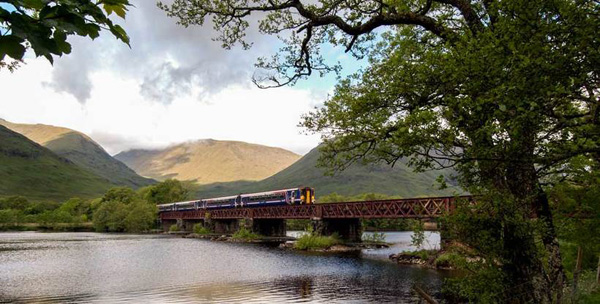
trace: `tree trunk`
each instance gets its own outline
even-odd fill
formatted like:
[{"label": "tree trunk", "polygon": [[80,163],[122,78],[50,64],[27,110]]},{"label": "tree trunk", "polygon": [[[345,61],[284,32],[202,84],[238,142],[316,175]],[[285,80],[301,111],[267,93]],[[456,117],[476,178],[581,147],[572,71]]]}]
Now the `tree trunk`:
[{"label": "tree trunk", "polygon": [[578,246],[577,257],[575,269],[573,275],[573,281],[571,297],[572,298],[572,302],[575,303],[576,299],[578,285],[578,281],[581,271],[582,263],[583,251],[581,246]]},{"label": "tree trunk", "polygon": [[599,258],[598,264],[597,275],[597,282],[600,286],[600,256]]},{"label": "tree trunk", "polygon": [[542,240],[548,255],[548,266],[549,272],[548,277],[551,289],[551,292],[555,293],[556,304],[562,301],[563,290],[566,277],[565,277],[559,245],[548,200],[546,193],[540,188],[538,188],[538,194],[536,200],[536,212],[539,219],[543,224],[544,222],[545,230],[542,234]]}]

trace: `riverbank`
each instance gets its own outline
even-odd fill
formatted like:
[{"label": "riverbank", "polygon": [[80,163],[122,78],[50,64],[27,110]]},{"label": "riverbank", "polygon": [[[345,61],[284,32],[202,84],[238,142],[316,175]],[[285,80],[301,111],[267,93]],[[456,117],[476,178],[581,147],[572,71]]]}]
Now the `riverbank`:
[{"label": "riverbank", "polygon": [[51,232],[94,232],[93,222],[83,222],[81,223],[31,223],[9,224],[4,224],[0,225],[0,232],[17,232],[28,231]]},{"label": "riverbank", "polygon": [[244,243],[267,244],[278,244],[280,248],[288,250],[318,252],[343,253],[352,252],[358,252],[365,249],[374,249],[389,248],[390,244],[382,242],[362,242],[358,243],[352,242],[338,242],[330,244],[326,246],[317,246],[309,248],[298,248],[296,245],[298,241],[298,238],[288,236],[282,237],[270,237],[260,236],[256,238],[247,239],[237,238],[231,235],[215,234],[200,234],[180,232],[169,232],[168,235],[178,235],[184,238],[188,238],[203,239],[220,242]]}]

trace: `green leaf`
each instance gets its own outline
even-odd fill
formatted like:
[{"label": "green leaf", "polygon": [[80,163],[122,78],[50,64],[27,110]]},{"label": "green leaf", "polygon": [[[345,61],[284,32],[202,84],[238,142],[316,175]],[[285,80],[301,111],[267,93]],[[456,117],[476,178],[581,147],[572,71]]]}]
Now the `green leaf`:
[{"label": "green leaf", "polygon": [[125,19],[125,17],[127,9],[123,4],[110,4],[106,3],[103,5],[105,12],[106,10],[107,15],[111,15],[113,12],[123,19]]},{"label": "green leaf", "polygon": [[110,27],[110,29],[113,34],[116,37],[124,42],[129,46],[130,39],[129,38],[125,31],[121,26],[117,25],[114,25]]},{"label": "green leaf", "polygon": [[7,36],[0,36],[0,60],[3,60],[6,55],[14,59],[19,60],[23,58],[26,48],[22,44],[25,40],[12,35]]}]

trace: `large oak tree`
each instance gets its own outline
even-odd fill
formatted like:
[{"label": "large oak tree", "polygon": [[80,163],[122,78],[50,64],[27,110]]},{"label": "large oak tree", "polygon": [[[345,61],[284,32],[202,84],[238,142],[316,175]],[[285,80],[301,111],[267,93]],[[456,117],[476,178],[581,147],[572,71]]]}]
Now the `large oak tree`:
[{"label": "large oak tree", "polygon": [[[417,169],[451,167],[456,169],[463,186],[473,193],[481,195],[479,207],[469,207],[461,221],[448,221],[463,233],[461,240],[485,256],[480,278],[489,278],[498,285],[479,284],[481,288],[470,294],[492,301],[552,302],[561,300],[564,283],[564,274],[546,183],[558,179],[568,179],[572,173],[571,160],[582,157],[591,163],[584,170],[598,170],[600,161],[600,35],[600,3],[593,0],[402,0],[364,1],[340,0],[303,1],[296,0],[176,0],[170,5],[158,4],[185,26],[203,24],[209,16],[225,48],[240,42],[245,48],[252,45],[244,39],[250,22],[257,22],[262,33],[280,36],[285,46],[270,59],[262,59],[256,64],[260,69],[253,80],[262,88],[291,84],[316,72],[323,73],[340,69],[321,56],[320,49],[325,44],[339,45],[358,58],[369,57],[370,67],[341,81],[323,107],[305,116],[302,125],[312,131],[321,133],[324,141],[322,163],[340,170],[357,161],[385,161],[391,164],[408,157]],[[479,238],[471,231],[461,229],[466,223],[487,233]]]}]

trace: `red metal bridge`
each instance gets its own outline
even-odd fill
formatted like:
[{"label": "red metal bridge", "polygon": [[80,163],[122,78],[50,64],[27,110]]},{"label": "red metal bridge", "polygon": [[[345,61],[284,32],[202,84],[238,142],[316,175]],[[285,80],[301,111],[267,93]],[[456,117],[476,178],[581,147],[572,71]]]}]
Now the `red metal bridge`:
[{"label": "red metal bridge", "polygon": [[454,196],[450,197],[435,197],[381,200],[354,202],[346,202],[321,204],[274,206],[264,207],[239,208],[181,211],[160,212],[160,220],[200,220],[208,218],[217,220],[222,219],[318,219],[342,219],[355,218],[364,219],[387,218],[435,218],[451,211],[457,199],[473,201],[471,196]]}]

